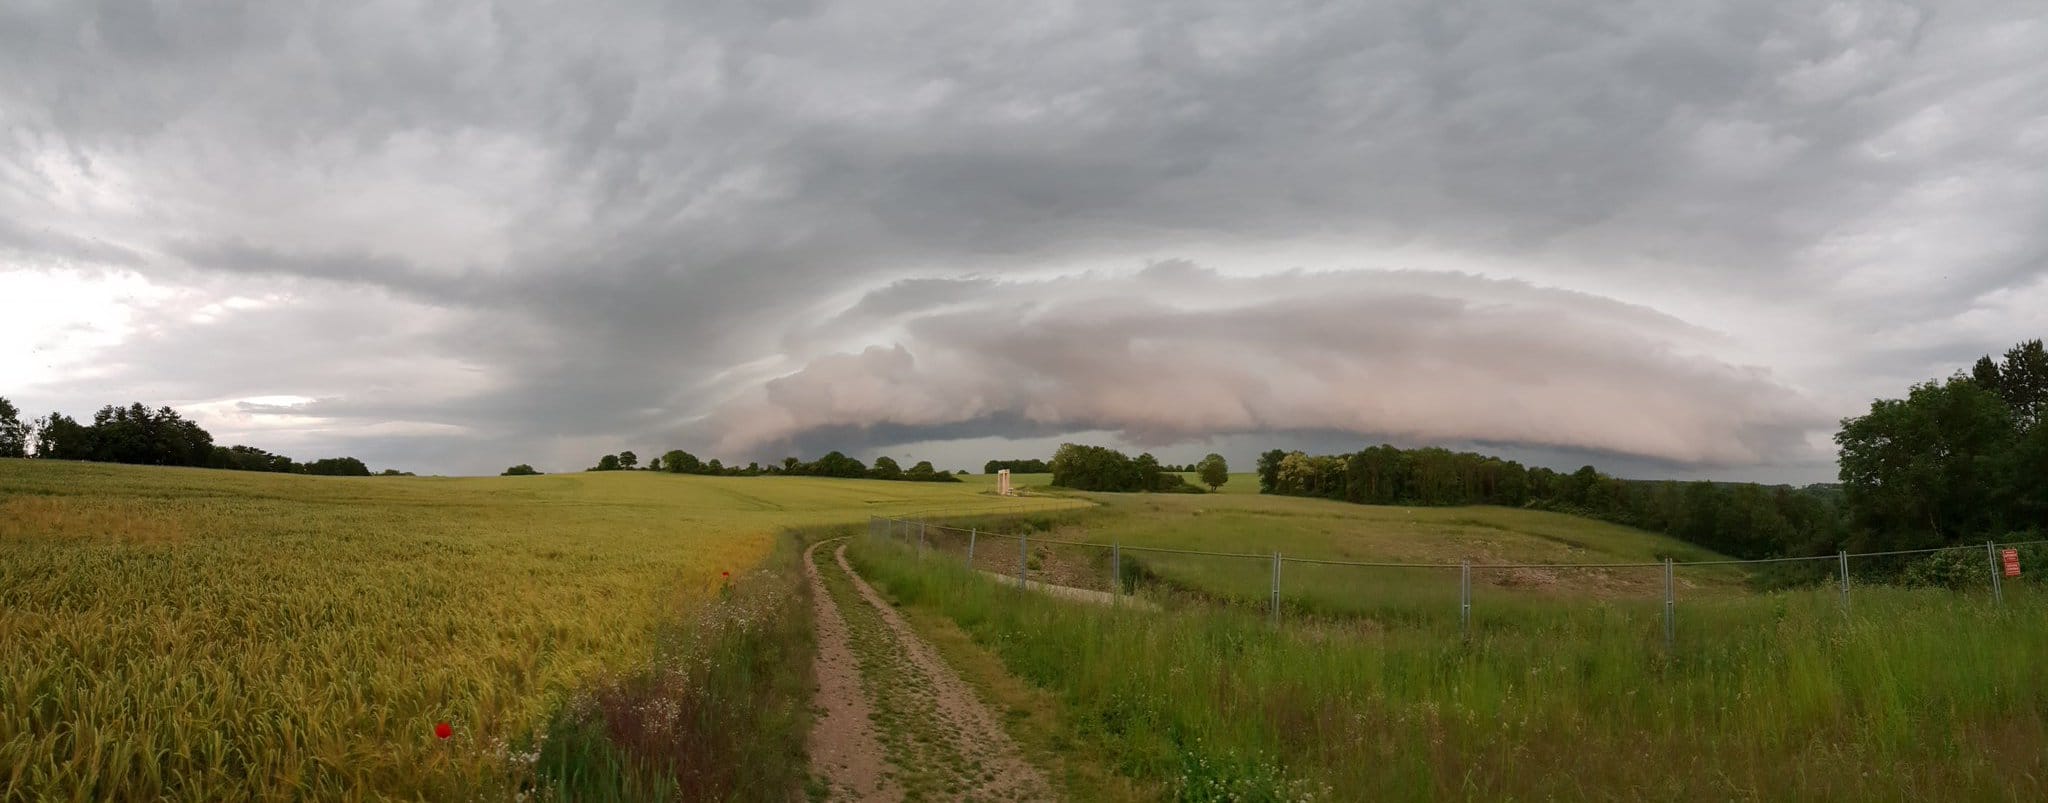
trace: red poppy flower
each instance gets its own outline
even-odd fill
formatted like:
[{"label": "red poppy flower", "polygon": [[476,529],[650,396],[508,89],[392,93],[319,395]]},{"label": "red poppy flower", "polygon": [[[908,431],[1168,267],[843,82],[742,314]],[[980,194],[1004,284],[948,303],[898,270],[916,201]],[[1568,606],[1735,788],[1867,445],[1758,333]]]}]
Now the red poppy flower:
[{"label": "red poppy flower", "polygon": [[437,738],[444,740],[451,738],[453,731],[452,726],[446,722],[439,722],[434,727],[434,733]]},{"label": "red poppy flower", "polygon": [[722,571],[721,576],[729,579],[730,575],[729,571]]}]

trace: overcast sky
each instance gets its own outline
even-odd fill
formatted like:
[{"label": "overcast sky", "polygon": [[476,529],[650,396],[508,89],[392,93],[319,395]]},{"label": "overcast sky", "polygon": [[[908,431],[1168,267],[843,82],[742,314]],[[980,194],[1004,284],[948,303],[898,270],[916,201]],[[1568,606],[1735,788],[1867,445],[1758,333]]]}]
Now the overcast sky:
[{"label": "overcast sky", "polygon": [[1058,4],[747,1],[700,3],[29,3],[0,3],[0,392],[34,415],[136,400],[179,407],[229,442],[310,458],[345,454],[420,473],[494,473],[513,462],[571,471],[621,448],[747,461],[838,449],[976,467],[989,457],[1046,456],[1064,438],[1146,449],[1177,463],[1220,449],[1242,468],[1266,445],[1337,451],[1382,441],[1478,448],[1565,467],[1588,461],[1633,476],[1830,481],[1836,419],[2048,328],[2048,29],[2038,2],[1120,2]]}]

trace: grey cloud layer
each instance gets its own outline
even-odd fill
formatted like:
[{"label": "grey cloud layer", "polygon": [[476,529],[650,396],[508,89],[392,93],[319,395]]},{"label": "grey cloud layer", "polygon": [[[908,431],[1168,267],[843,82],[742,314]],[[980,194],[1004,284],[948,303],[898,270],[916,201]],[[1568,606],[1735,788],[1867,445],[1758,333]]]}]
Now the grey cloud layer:
[{"label": "grey cloud layer", "polygon": [[[921,414],[902,437],[1114,426],[1146,439],[1299,422],[1469,439],[1497,436],[1727,465],[1774,458],[1786,430],[1816,418],[1778,384],[1885,392],[1928,369],[1901,354],[1969,354],[2021,336],[2009,311],[1993,325],[1950,325],[2041,281],[2048,231],[2048,32],[2030,3],[1758,3],[1090,3],[1051,9],[1000,3],[432,3],[414,7],[276,3],[174,8],[142,4],[16,3],[0,10],[0,270],[132,270],[197,296],[272,295],[288,304],[195,325],[180,307],[148,310],[146,360],[29,394],[57,403],[177,387],[191,401],[273,393],[317,397],[334,452],[349,449],[346,425],[408,420],[461,428],[476,444],[421,435],[423,459],[492,451],[430,468],[481,471],[515,455],[687,432],[701,445],[891,432],[888,415],[855,416],[804,395],[806,383],[838,371],[930,408],[1001,394],[1036,398],[1038,407]],[[1579,296],[1464,278],[1302,276],[1252,285],[1195,274],[1170,302],[1160,281],[962,282],[970,274],[1061,272],[1222,250],[1244,258],[1307,244],[1316,269],[1403,265],[1348,254],[1395,252],[1485,263],[1490,274],[1585,291]],[[1836,350],[1846,373],[1754,377],[1663,315],[1598,302],[1599,296],[1668,301],[1770,348]],[[773,393],[792,420],[734,420],[733,433],[685,425],[738,393]],[[1200,370],[1226,379],[1173,419],[1153,417]],[[1607,418],[1564,414],[1571,394],[1525,377],[1527,365],[1546,365]],[[1466,411],[1468,387],[1511,388],[1529,401]],[[1075,398],[993,382],[987,363],[1003,363]],[[1362,408],[1301,393],[1395,393]],[[1671,386],[1702,390],[1717,407],[1653,395]],[[1622,377],[1640,371],[1648,398],[1625,406]],[[1035,293],[1029,319],[990,296]],[[1175,348],[1141,332],[1171,331],[1208,345]],[[1214,268],[1267,271],[1302,265],[1204,262]],[[1009,351],[1020,337],[1068,362]],[[1082,392],[1104,376],[1130,379],[1121,391]],[[1872,335],[1911,321],[1910,344]],[[730,386],[802,369],[769,389]],[[1503,328],[1518,334],[1492,351],[1478,342]],[[1665,432],[1630,416],[1668,410]],[[1359,340],[1382,345],[1384,357],[1349,352]],[[1095,352],[1059,338],[1124,344]],[[1436,424],[1404,411],[1445,409]]]}]

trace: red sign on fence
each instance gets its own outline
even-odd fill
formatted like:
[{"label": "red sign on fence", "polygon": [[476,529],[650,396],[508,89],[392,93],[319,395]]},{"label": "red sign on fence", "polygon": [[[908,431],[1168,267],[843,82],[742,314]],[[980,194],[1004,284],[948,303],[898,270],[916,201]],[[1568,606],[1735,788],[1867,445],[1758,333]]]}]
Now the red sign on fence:
[{"label": "red sign on fence", "polygon": [[2017,577],[2021,575],[2018,553],[2016,549],[2005,549],[2002,553],[2004,575],[2008,577]]}]

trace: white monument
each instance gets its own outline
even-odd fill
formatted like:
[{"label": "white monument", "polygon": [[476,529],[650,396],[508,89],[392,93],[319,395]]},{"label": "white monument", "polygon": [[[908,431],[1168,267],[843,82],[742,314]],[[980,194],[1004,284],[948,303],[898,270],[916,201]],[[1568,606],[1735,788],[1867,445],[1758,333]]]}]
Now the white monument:
[{"label": "white monument", "polygon": [[1013,493],[1011,482],[1011,473],[1009,469],[1002,469],[997,472],[997,488],[999,495],[1006,496],[1011,496]]}]

